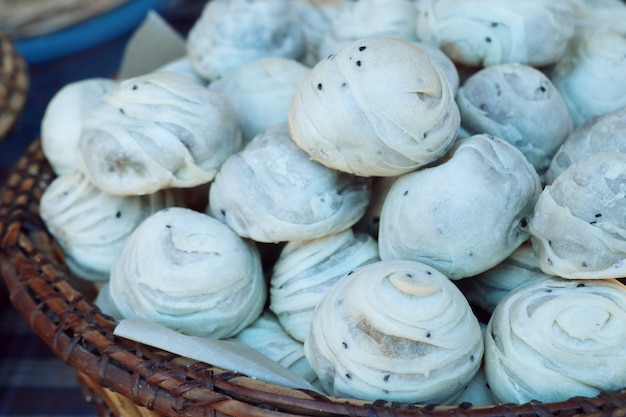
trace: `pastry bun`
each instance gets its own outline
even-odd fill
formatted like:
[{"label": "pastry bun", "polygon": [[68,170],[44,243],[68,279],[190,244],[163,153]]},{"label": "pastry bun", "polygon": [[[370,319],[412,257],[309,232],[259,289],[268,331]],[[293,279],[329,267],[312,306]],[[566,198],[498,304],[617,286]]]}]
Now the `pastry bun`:
[{"label": "pastry bun", "polygon": [[208,337],[217,339],[233,336],[256,320],[261,314],[267,295],[259,254],[253,243],[242,239],[226,226],[208,215],[180,207],[172,207],[155,213],[140,224],[129,238],[120,256],[112,266],[109,290],[115,308],[123,318],[139,317],[159,324],[187,335]]},{"label": "pastry bun", "polygon": [[445,162],[398,177],[389,190],[382,207],[379,229],[379,250],[381,259],[410,259],[428,264],[439,270],[452,279],[466,278],[488,270],[502,261],[517,249],[529,237],[528,220],[532,215],[534,205],[541,191],[540,181],[537,172],[519,150],[509,143],[496,137],[485,135],[475,135],[458,141]]},{"label": "pastry bun", "polygon": [[428,404],[441,404],[460,394],[479,369],[483,352],[483,339],[479,323],[461,292],[447,277],[427,265],[407,260],[388,260],[365,265],[342,278],[330,288],[316,310],[305,343],[305,354],[322,385],[332,396]]},{"label": "pastry bun", "polygon": [[208,213],[227,224],[239,235],[260,242],[269,243],[296,240],[309,240],[346,230],[356,223],[366,210],[370,195],[370,182],[366,179],[330,169],[312,160],[292,141],[286,122],[274,126],[256,137],[240,152],[230,157],[224,164],[211,186],[209,197]]},{"label": "pastry bun", "polygon": [[439,158],[450,148],[456,137],[460,122],[459,112],[447,79],[439,68],[421,48],[404,40],[389,38],[372,38],[353,42],[317,64],[303,81],[290,106],[289,127],[294,141],[315,160],[333,169],[361,176],[395,176],[428,164]]},{"label": "pastry bun", "polygon": [[241,135],[233,107],[223,95],[210,91],[183,75],[171,72],[154,72],[124,81],[115,89],[103,96],[102,101],[85,119],[78,145],[78,157],[79,169],[84,172],[90,181],[107,193],[118,195],[135,195],[152,193],[161,189],[173,187],[192,187],[212,181],[222,163],[241,146]]}]

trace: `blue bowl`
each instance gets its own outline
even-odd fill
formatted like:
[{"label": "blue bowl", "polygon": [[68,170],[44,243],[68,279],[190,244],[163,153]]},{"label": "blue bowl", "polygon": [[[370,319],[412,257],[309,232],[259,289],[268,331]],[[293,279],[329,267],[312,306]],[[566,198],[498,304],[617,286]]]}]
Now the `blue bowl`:
[{"label": "blue bowl", "polygon": [[161,12],[166,6],[167,0],[130,0],[112,10],[69,27],[40,36],[14,40],[14,46],[28,64],[30,87],[26,105],[14,128],[0,143],[0,168],[13,166],[31,142],[39,136],[43,114],[51,98],[66,84],[84,79],[98,77],[113,78],[118,71],[127,42],[132,34],[142,22],[150,10]]}]

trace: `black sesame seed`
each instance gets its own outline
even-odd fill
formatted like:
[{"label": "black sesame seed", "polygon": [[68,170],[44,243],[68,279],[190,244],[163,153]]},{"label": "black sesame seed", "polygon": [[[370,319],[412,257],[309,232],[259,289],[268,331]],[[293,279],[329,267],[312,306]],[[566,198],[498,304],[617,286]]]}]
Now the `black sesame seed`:
[{"label": "black sesame seed", "polygon": [[426,272],[427,275],[432,275],[432,272],[428,270]]},{"label": "black sesame seed", "polygon": [[553,290],[549,288],[544,291],[547,293],[551,293],[552,291]]},{"label": "black sesame seed", "polygon": [[383,379],[386,383],[389,379],[390,378],[390,374],[385,374],[383,378]]},{"label": "black sesame seed", "polygon": [[582,267],[587,267],[588,266],[586,262],[584,260],[582,263]]},{"label": "black sesame seed", "polygon": [[342,345],[344,349],[347,349],[348,348],[348,344],[346,342],[342,342]]},{"label": "black sesame seed", "polygon": [[359,59],[357,62],[356,60],[356,65],[360,67],[361,66],[361,62]]},{"label": "black sesame seed", "polygon": [[427,132],[424,132],[423,134],[423,138],[426,139],[428,135]]},{"label": "black sesame seed", "polygon": [[138,85],[135,84],[132,86],[132,90],[137,90],[138,89]]},{"label": "black sesame seed", "polygon": [[404,195],[403,193],[404,196],[408,195],[408,190],[405,190]]},{"label": "black sesame seed", "polygon": [[586,285],[584,283],[580,283],[576,286],[580,288],[581,287],[585,287]]},{"label": "black sesame seed", "polygon": [[488,44],[489,43],[493,40],[489,37],[486,37],[485,40]]},{"label": "black sesame seed", "polygon": [[352,376],[348,373],[345,374],[345,375],[347,379],[352,379]]},{"label": "black sesame seed", "polygon": [[322,90],[323,86],[322,87],[322,83],[318,83],[317,88],[319,89],[317,90]]},{"label": "black sesame seed", "polygon": [[545,92],[546,91],[546,87],[542,85],[542,86],[539,87],[539,89],[541,92]]},{"label": "black sesame seed", "polygon": [[591,220],[590,225],[594,225],[597,224],[597,221],[592,221]]},{"label": "black sesame seed", "polygon": [[431,337],[431,333],[429,332],[427,332],[426,335],[427,338],[430,338]]},{"label": "black sesame seed", "polygon": [[352,270],[348,272],[347,275],[348,276],[352,275],[354,272],[353,270]]},{"label": "black sesame seed", "polygon": [[366,48],[366,46],[361,46],[360,48],[359,46],[359,51],[364,51]]},{"label": "black sesame seed", "polygon": [[520,225],[522,228],[526,228],[528,226],[528,222],[526,218],[522,218],[520,221]]},{"label": "black sesame seed", "polygon": [[347,88],[347,83],[345,82],[344,81],[341,85],[341,87],[345,88],[346,86]]},{"label": "black sesame seed", "polygon": [[225,210],[223,209],[221,209],[220,212],[222,216],[225,216],[226,214]]},{"label": "black sesame seed", "polygon": [[120,218],[121,216],[121,211],[117,211],[115,216],[116,218]]},{"label": "black sesame seed", "polygon": [[169,228],[173,227],[172,226],[168,224],[164,227]]},{"label": "black sesame seed", "polygon": [[120,113],[125,115],[125,112],[122,107],[121,109],[120,107],[119,111]]},{"label": "black sesame seed", "polygon": [[551,248],[552,244],[552,241],[550,240],[548,240],[548,244]]},{"label": "black sesame seed", "polygon": [[603,215],[600,213],[596,213],[594,217],[599,218]]},{"label": "black sesame seed", "polygon": [[475,356],[473,355],[470,356],[470,360],[471,362],[475,361]]},{"label": "black sesame seed", "polygon": [[548,257],[547,261],[549,265],[553,265],[553,261],[549,258]]},{"label": "black sesame seed", "polygon": [[413,275],[409,273],[407,273],[406,276],[408,278],[413,278]]},{"label": "black sesame seed", "polygon": [[497,27],[498,25],[498,23],[496,22],[492,22],[491,25],[491,27]]}]

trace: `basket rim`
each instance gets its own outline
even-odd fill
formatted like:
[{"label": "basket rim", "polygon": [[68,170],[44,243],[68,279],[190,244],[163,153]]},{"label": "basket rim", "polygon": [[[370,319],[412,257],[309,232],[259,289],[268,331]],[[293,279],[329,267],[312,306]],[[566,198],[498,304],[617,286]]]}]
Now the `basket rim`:
[{"label": "basket rim", "polygon": [[457,406],[441,406],[425,404],[402,404],[383,401],[365,401],[324,396],[312,392],[278,386],[170,353],[113,335],[116,321],[102,312],[82,293],[63,262],[63,254],[48,232],[38,213],[38,203],[42,193],[55,176],[41,151],[40,140],[35,140],[12,170],[0,194],[0,270],[8,289],[11,303],[27,320],[30,326],[55,354],[76,370],[105,387],[132,400],[138,405],[166,416],[203,416],[216,414],[232,416],[368,416],[441,417],[450,415],[468,417],[582,416],[595,417],[626,417],[626,388],[615,392],[606,392],[592,398],[574,397],[561,402],[547,403],[532,401],[528,403],[479,406],[464,403]]}]

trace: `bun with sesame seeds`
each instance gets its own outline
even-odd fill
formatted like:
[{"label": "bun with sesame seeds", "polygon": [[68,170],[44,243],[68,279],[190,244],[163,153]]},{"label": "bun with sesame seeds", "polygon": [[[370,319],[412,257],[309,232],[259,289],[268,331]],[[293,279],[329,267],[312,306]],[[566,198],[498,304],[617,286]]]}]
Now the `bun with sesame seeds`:
[{"label": "bun with sesame seeds", "polygon": [[316,65],[302,83],[291,103],[289,114],[289,127],[294,141],[315,160],[331,168],[361,176],[394,176],[414,170],[438,159],[450,148],[456,138],[460,122],[459,112],[447,79],[441,70],[421,48],[404,40],[383,37],[359,40],[344,47]]},{"label": "bun with sesame seeds", "polygon": [[444,275],[425,264],[406,260],[387,260],[362,266],[342,278],[328,290],[314,314],[305,343],[305,354],[325,390],[332,395],[373,400],[379,399],[410,403],[446,404],[461,393],[479,370],[483,353],[483,338],[479,323],[459,289]]}]

